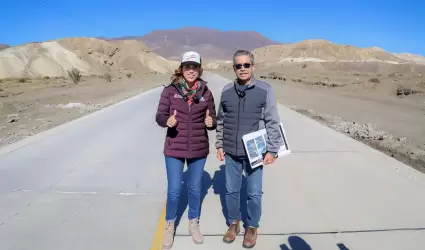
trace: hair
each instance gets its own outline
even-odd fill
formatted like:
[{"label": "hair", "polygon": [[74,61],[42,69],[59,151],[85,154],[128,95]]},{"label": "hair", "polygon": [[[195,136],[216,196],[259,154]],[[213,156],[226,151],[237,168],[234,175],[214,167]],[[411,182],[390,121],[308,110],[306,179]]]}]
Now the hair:
[{"label": "hair", "polygon": [[236,57],[240,56],[244,56],[245,55],[249,56],[251,64],[254,64],[254,56],[250,51],[246,50],[237,50],[233,55],[233,65],[237,64],[236,63]]},{"label": "hair", "polygon": [[[170,80],[172,84],[177,84],[181,83],[184,77],[183,74],[182,69],[182,65],[180,65],[174,72],[171,77]],[[203,71],[202,65],[201,64],[198,78],[200,79],[202,75]]]}]

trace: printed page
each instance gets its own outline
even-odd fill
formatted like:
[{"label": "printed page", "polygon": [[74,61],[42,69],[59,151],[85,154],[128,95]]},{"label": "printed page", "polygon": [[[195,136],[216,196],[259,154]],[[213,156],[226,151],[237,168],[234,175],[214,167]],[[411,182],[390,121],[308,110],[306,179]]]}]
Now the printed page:
[{"label": "printed page", "polygon": [[[263,160],[264,156],[267,151],[267,134],[265,128],[260,130],[249,134],[244,135],[242,139],[252,168],[255,168],[263,165]],[[289,149],[287,137],[282,123],[280,123],[280,130],[282,138],[282,145],[278,152],[278,158],[279,158],[290,153],[290,149]]]}]

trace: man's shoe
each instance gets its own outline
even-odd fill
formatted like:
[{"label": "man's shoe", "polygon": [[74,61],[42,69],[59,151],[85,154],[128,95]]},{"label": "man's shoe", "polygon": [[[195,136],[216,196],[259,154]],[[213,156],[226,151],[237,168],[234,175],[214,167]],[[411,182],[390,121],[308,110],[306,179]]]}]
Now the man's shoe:
[{"label": "man's shoe", "polygon": [[174,222],[167,222],[164,234],[163,243],[163,248],[165,249],[169,249],[173,246],[174,236],[175,226]]},{"label": "man's shoe", "polygon": [[243,247],[246,248],[252,248],[256,245],[257,233],[257,228],[253,227],[248,227],[245,232],[244,236]]},{"label": "man's shoe", "polygon": [[237,235],[240,231],[240,222],[241,221],[237,220],[233,222],[232,223],[229,227],[223,238],[223,241],[226,243],[232,243],[235,239]]},{"label": "man's shoe", "polygon": [[198,219],[193,219],[189,221],[189,233],[192,237],[193,240],[195,244],[202,244],[203,242],[203,236],[201,232],[200,231],[199,227],[199,223]]}]

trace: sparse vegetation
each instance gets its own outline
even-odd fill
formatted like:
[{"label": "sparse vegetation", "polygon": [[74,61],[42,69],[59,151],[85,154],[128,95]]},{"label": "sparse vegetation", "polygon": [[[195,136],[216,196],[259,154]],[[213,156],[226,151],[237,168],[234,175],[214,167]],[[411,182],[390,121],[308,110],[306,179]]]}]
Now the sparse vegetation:
[{"label": "sparse vegetation", "polygon": [[376,83],[380,83],[380,80],[376,78],[372,78],[368,80],[370,81],[368,82]]},{"label": "sparse vegetation", "polygon": [[125,75],[129,78],[133,77],[132,76],[132,73],[130,72],[129,72]]},{"label": "sparse vegetation", "polygon": [[107,80],[108,82],[112,82],[112,78],[111,73],[112,72],[108,71],[106,73],[105,71],[103,78]]},{"label": "sparse vegetation", "polygon": [[67,70],[67,72],[69,76],[75,84],[78,84],[81,80],[81,74],[79,70],[75,68],[70,69],[72,70]]},{"label": "sparse vegetation", "polygon": [[260,75],[260,78],[263,79],[269,79],[280,80],[287,81],[285,80],[287,79],[280,74],[275,72],[271,72],[266,75]]},{"label": "sparse vegetation", "polygon": [[401,85],[399,85],[396,91],[396,95],[399,96],[406,96],[421,93],[423,93],[424,92],[413,87],[405,87]]},{"label": "sparse vegetation", "polygon": [[332,83],[321,81],[316,81],[318,82],[309,83],[309,84],[321,86],[328,87],[333,87],[331,88],[338,87],[342,87],[346,85],[347,84],[342,84]]},{"label": "sparse vegetation", "polygon": [[27,82],[29,79],[30,78],[19,78],[18,82],[23,83]]}]

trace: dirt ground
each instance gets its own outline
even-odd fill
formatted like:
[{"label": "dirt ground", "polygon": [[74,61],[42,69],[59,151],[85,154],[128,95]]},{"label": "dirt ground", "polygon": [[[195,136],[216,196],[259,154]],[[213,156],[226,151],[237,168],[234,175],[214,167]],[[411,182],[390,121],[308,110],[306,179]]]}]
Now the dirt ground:
[{"label": "dirt ground", "polygon": [[114,79],[110,82],[103,78],[97,77],[82,77],[82,81],[76,84],[69,79],[64,78],[32,79],[25,78],[17,79],[0,79],[0,145],[10,144],[30,136],[72,120],[140,93],[163,84],[169,79],[169,75],[151,74],[147,74],[142,77],[134,77],[130,78]]},{"label": "dirt ground", "polygon": [[[274,88],[277,100],[281,103],[340,132],[365,143],[425,173],[425,78],[417,74],[413,75],[391,74],[385,76],[370,74],[357,74],[341,72],[334,72],[322,73],[316,72],[296,73],[268,72],[264,70],[256,73],[257,77],[270,83]],[[227,70],[216,72],[230,79],[235,78],[234,73]]]}]

